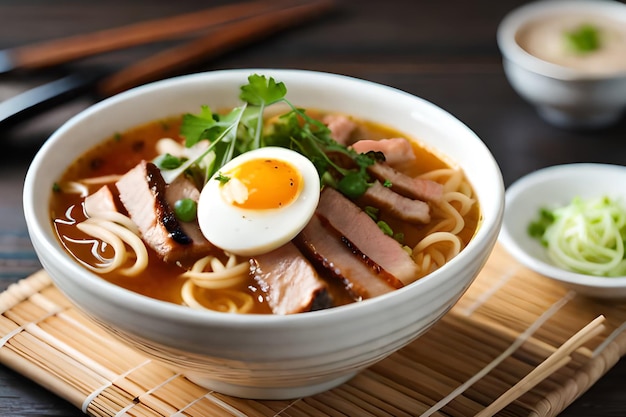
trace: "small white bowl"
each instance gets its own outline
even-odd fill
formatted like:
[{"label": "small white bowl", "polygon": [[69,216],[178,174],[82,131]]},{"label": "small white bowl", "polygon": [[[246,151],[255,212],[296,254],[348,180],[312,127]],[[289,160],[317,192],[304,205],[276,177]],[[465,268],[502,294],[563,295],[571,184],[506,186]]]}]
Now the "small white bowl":
[{"label": "small white bowl", "polygon": [[541,19],[576,14],[594,17],[598,19],[609,18],[626,26],[626,4],[610,0],[544,0],[527,4],[512,11],[502,20],[497,32],[497,42],[503,57],[503,63],[505,74],[514,90],[522,97],[536,107],[540,116],[550,123],[559,127],[572,128],[600,128],[616,123],[622,116],[626,107],[626,71],[619,71],[608,73],[592,73],[548,62],[528,53],[518,42],[518,36],[529,23]]},{"label": "small white bowl", "polygon": [[505,196],[505,214],[499,240],[508,252],[523,265],[545,276],[558,281],[582,294],[604,298],[626,298],[626,277],[616,277],[612,278],[592,276],[565,270],[557,266],[550,260],[546,250],[537,239],[530,237],[527,231],[528,224],[536,218],[541,208],[563,206],[569,204],[574,197],[578,196],[584,199],[605,196],[626,199],[626,167],[606,164],[582,163],[555,166],[539,170],[525,176],[513,183],[507,190]]}]

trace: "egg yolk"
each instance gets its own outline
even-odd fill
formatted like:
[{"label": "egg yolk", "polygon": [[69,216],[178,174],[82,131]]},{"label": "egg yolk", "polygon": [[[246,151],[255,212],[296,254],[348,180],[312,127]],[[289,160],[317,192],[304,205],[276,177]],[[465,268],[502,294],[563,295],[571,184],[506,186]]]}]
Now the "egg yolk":
[{"label": "egg yolk", "polygon": [[292,165],[284,161],[276,159],[264,158],[250,160],[240,165],[228,174],[232,177],[236,178],[245,185],[248,191],[247,200],[240,202],[232,202],[233,205],[246,209],[274,209],[287,206],[298,196],[302,188],[302,180],[300,172]]}]

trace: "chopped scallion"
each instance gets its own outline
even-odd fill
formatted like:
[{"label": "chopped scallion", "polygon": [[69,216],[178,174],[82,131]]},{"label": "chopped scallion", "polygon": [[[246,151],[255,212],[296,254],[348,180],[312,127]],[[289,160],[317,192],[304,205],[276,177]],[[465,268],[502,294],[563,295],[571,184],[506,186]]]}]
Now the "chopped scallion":
[{"label": "chopped scallion", "polygon": [[565,38],[569,46],[574,52],[582,54],[594,51],[600,48],[601,46],[599,29],[595,26],[590,24],[584,24],[573,30],[565,33]]},{"label": "chopped scallion", "polygon": [[154,159],[154,163],[161,169],[168,170],[175,169],[182,165],[183,161],[179,158],[168,153],[161,155]]}]

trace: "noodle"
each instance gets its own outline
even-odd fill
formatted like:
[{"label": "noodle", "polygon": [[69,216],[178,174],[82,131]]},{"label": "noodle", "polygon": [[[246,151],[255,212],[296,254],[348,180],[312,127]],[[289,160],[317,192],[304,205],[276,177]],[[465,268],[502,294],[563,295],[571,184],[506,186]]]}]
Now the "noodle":
[{"label": "noodle", "polygon": [[147,267],[148,261],[148,253],[145,245],[139,236],[128,229],[104,218],[92,218],[85,221],[99,226],[115,234],[133,250],[135,255],[135,263],[130,267],[123,269],[119,272],[127,276],[135,276],[142,272]]},{"label": "noodle", "polygon": [[[433,208],[437,210],[437,215],[443,219],[435,224],[428,232],[424,238],[413,247],[412,256],[415,262],[419,265],[422,275],[429,273],[440,267],[457,255],[463,247],[463,243],[458,234],[466,228],[464,217],[474,206],[476,201],[472,196],[472,190],[460,170],[448,169],[437,169],[419,176],[421,178],[435,180],[443,184],[444,192],[441,202],[433,204]],[[449,248],[444,252],[441,248]]]},{"label": "noodle", "polygon": [[440,231],[446,231],[454,235],[455,235],[462,231],[465,225],[463,217],[455,207],[447,201],[445,201],[445,194],[444,197],[444,201],[436,207],[445,214],[444,220],[431,229],[431,232]]},{"label": "noodle", "polygon": [[89,193],[88,187],[81,183],[76,181],[70,181],[59,184],[60,191],[65,193],[72,194],[78,194],[82,197],[86,197]]},{"label": "noodle", "polygon": [[420,241],[414,248],[414,253],[424,251],[428,247],[433,245],[437,243],[446,242],[446,241],[452,244],[452,248],[450,252],[450,256],[456,256],[460,251],[461,247],[461,243],[459,238],[454,234],[446,232],[436,232],[431,234],[430,234]]},{"label": "noodle", "polygon": [[81,179],[80,182],[87,185],[102,185],[112,183],[116,181],[121,178],[121,175],[120,175],[114,174],[116,175],[111,175],[89,178]]},{"label": "noodle", "polygon": [[147,267],[148,261],[148,254],[144,243],[139,236],[123,226],[101,217],[92,217],[76,225],[80,230],[111,245],[114,251],[114,256],[110,264],[105,267],[98,267],[93,270],[102,273],[110,272],[118,268],[125,262],[128,257],[128,252],[124,243],[131,247],[135,255],[135,263],[130,267],[121,269],[120,273],[127,276],[135,276],[142,272]]},{"label": "noodle", "polygon": [[113,249],[114,253],[113,257],[108,265],[92,265],[85,263],[86,266],[95,272],[105,274],[113,271],[120,267],[127,259],[127,250],[122,240],[114,233],[99,225],[86,222],[83,222],[76,225],[78,229],[91,236],[109,244]]},{"label": "noodle", "polygon": [[[186,304],[193,308],[200,308],[232,313],[244,313],[252,309],[253,301],[251,296],[241,291],[227,289],[243,283],[248,278],[249,266],[248,261],[237,263],[236,255],[228,254],[228,259],[225,265],[216,256],[206,256],[195,262],[191,269],[180,275],[187,279],[181,290],[181,297]],[[209,302],[207,306],[199,302],[194,295],[194,287],[214,290],[208,298]],[[210,270],[206,272],[208,266]]]},{"label": "noodle", "polygon": [[134,234],[138,236],[139,232],[137,225],[128,217],[118,212],[110,211],[98,211],[100,212],[92,213],[91,217],[109,221],[120,225],[124,227],[130,231]]},{"label": "noodle", "polygon": [[181,291],[182,298],[186,305],[192,308],[198,309],[213,310],[228,313],[247,313],[253,308],[253,300],[251,296],[240,291],[224,290],[215,291],[210,298],[208,306],[201,304],[194,295],[194,287],[192,281],[188,280],[183,285]]},{"label": "noodle", "polygon": [[445,194],[444,199],[450,203],[455,201],[459,203],[462,207],[457,211],[462,215],[466,215],[471,209],[475,203],[475,200],[468,195],[460,191],[453,192],[449,192]]},{"label": "noodle", "polygon": [[111,183],[117,181],[122,175],[109,175],[97,177],[80,179],[79,181],[68,181],[58,184],[61,192],[72,194],[78,194],[82,197],[85,197],[89,195],[89,186],[98,185],[102,185]]},{"label": "noodle", "polygon": [[[417,177],[418,178],[426,179],[436,181],[444,184],[444,191],[456,190],[458,187],[458,185],[462,179],[461,172],[450,168],[442,168],[429,171],[422,174]],[[447,178],[447,181],[441,181],[441,178]]]},{"label": "noodle", "polygon": [[[185,278],[189,278],[196,286],[209,289],[221,289],[231,287],[242,282],[247,278],[249,271],[249,264],[247,261],[236,264],[236,256],[230,255],[226,265],[222,264],[219,259],[213,256],[207,256],[196,261],[190,270],[180,275]],[[205,271],[206,266],[210,266],[210,271]]]}]

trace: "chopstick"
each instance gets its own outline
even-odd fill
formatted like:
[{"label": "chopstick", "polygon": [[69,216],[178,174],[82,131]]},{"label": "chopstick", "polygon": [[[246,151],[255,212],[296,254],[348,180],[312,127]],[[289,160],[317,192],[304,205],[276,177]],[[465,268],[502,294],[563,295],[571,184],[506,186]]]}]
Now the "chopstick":
[{"label": "chopstick", "polygon": [[244,45],[260,40],[287,28],[296,26],[329,10],[334,4],[334,0],[318,0],[295,5],[279,10],[275,10],[256,16],[251,17],[219,27],[208,34],[198,39],[162,52],[142,60],[107,77],[98,84],[96,93],[104,98],[127,89],[162,77],[198,61],[205,61]]},{"label": "chopstick", "polygon": [[599,316],[570,338],[545,360],[518,382],[488,406],[475,415],[475,417],[486,417],[493,416],[509,404],[531,389],[550,375],[568,363],[572,359],[570,355],[585,343],[604,331],[605,327],[603,324],[605,317]]},{"label": "chopstick", "polygon": [[36,43],[2,51],[7,71],[19,69],[31,70],[49,67],[86,57],[111,51],[163,40],[179,38],[228,22],[234,21],[285,7],[285,1],[258,0],[241,3],[214,7],[180,15],[136,23],[125,26]]},{"label": "chopstick", "polygon": [[319,16],[334,7],[334,0],[315,0],[305,2],[283,1],[271,2],[272,6],[263,13],[219,25],[207,34],[197,39],[146,58],[112,74],[104,75],[94,71],[73,73],[59,79],[26,91],[0,103],[0,125],[9,126],[50,108],[88,92],[92,92],[99,98],[104,98],[138,85],[170,75],[196,62],[205,61],[244,45],[260,40],[281,30],[301,24],[305,21]]}]

